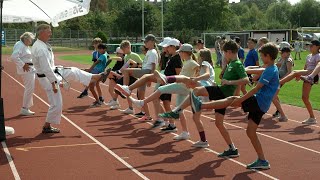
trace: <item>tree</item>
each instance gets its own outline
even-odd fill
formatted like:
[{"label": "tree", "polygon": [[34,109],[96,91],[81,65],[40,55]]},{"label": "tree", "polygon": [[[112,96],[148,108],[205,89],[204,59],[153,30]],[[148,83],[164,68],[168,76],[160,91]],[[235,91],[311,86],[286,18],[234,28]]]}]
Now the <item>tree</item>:
[{"label": "tree", "polygon": [[319,20],[320,14],[320,2],[319,2],[315,0],[302,0],[302,1],[294,5],[292,11],[290,19],[294,27],[299,27],[299,23],[300,25],[300,27],[315,27],[320,25],[320,18]]},{"label": "tree", "polygon": [[290,20],[292,8],[291,4],[286,0],[281,0],[281,1],[276,3],[272,3],[268,8],[265,15],[268,22],[267,27],[267,28],[272,29],[281,29],[290,28],[291,26]]},{"label": "tree", "polygon": [[277,3],[279,1],[277,0],[241,0],[240,4],[241,3],[248,5],[250,7],[254,4],[256,5],[259,10],[263,12],[267,10],[269,5],[273,3]]}]

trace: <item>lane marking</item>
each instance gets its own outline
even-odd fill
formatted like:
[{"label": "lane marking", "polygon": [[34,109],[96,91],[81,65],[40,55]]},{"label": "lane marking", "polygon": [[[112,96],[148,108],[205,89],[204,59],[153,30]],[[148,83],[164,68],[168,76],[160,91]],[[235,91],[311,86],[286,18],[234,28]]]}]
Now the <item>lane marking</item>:
[{"label": "lane marking", "polygon": [[[289,119],[287,120],[298,123],[302,125],[306,125],[307,124],[303,124],[299,121],[287,118]],[[320,128],[320,126],[316,125],[309,125],[307,126],[311,126],[315,127]],[[268,113],[264,113],[267,115],[273,118],[273,115]]]},{"label": "lane marking", "polygon": [[86,146],[93,145],[97,145],[97,143],[87,143],[83,144],[75,144],[63,145],[47,146],[31,147],[26,147],[16,148],[16,150],[23,151],[28,151],[32,149],[38,149],[53,148],[68,147]]},{"label": "lane marking", "polygon": [[[96,143],[102,148],[106,151],[123,164],[129,169],[140,177],[145,180],[149,180],[149,178],[145,176],[140,172],[128,163],[125,161],[115,153],[103,144],[88,133],[72,121],[64,115],[62,113],[62,117],[71,124],[77,129],[84,134],[89,138]],[[23,84],[22,84],[17,80],[5,71],[2,71],[21,86],[24,88],[25,88]],[[33,94],[33,95],[49,107],[50,105],[40,97],[34,93]]]},{"label": "lane marking", "polygon": [[6,157],[10,166],[12,172],[15,179],[16,180],[21,180],[21,179],[14,163],[12,157],[6,144],[5,141],[2,141],[1,143],[4,151],[6,155]]}]

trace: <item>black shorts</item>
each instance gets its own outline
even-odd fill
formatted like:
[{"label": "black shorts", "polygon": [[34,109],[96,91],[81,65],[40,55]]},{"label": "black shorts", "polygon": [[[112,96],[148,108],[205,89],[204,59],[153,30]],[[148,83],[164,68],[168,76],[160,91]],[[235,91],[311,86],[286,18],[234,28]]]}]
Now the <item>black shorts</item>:
[{"label": "black shorts", "polygon": [[[209,99],[210,101],[215,100],[225,99],[226,98],[222,91],[221,90],[218,86],[207,86],[205,87],[209,95]],[[225,115],[226,109],[226,108],[222,109],[215,109],[215,112],[220,114]]]},{"label": "black shorts", "polygon": [[162,101],[170,101],[171,103],[172,94],[161,94],[160,99]]},{"label": "black shorts", "polygon": [[319,75],[316,75],[314,78],[314,84],[318,84],[319,80]]},{"label": "black shorts", "polygon": [[[133,84],[137,79],[138,78],[135,78],[131,76],[130,75],[129,84],[129,85]],[[118,84],[123,85],[123,77],[119,79],[115,82]]]},{"label": "black shorts", "polygon": [[262,117],[265,113],[261,110],[258,104],[257,100],[255,96],[253,96],[242,102],[242,108],[244,111],[245,112],[249,112],[248,119],[252,119],[258,126],[260,124]]},{"label": "black shorts", "polygon": [[[116,76],[113,76],[113,78],[109,78],[110,80],[114,80],[116,83],[117,81],[118,80]],[[122,74],[118,69],[117,71],[113,71],[116,73],[120,75],[122,75]]]}]

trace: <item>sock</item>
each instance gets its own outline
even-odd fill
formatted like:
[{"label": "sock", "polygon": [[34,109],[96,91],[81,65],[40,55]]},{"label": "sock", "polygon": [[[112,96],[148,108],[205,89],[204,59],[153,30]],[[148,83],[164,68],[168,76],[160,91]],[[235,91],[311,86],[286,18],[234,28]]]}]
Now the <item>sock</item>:
[{"label": "sock", "polygon": [[229,145],[229,148],[233,150],[236,150],[236,148],[234,144],[233,143]]},{"label": "sock", "polygon": [[172,128],[176,127],[175,124],[169,123],[169,126],[174,127]]},{"label": "sock", "polygon": [[206,138],[205,133],[206,132],[202,131],[200,133],[199,131],[200,138],[202,142],[206,142],[207,141]]},{"label": "sock", "polygon": [[165,77],[167,78],[167,80],[168,83],[172,83],[176,82],[176,80],[175,76],[169,76]]},{"label": "sock", "polygon": [[175,107],[177,108],[173,109],[172,113],[173,112],[177,114],[181,113],[182,111],[183,110],[179,107]]}]

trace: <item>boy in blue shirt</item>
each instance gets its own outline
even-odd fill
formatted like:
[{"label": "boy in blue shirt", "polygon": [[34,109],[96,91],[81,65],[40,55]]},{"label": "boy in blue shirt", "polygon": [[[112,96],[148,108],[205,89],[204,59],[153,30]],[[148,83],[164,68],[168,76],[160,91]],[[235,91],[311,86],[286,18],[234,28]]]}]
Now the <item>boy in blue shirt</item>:
[{"label": "boy in blue shirt", "polygon": [[241,61],[243,64],[245,55],[244,49],[241,47],[241,42],[240,37],[235,37],[235,41],[239,47],[238,53],[238,57]]},{"label": "boy in blue shirt", "polygon": [[[260,56],[266,68],[259,68],[260,72],[263,71],[257,84],[253,89],[243,96],[235,99],[231,105],[235,107],[242,106],[242,108],[245,112],[249,112],[248,119],[247,134],[250,139],[252,144],[258,155],[258,159],[252,163],[246,166],[249,169],[269,169],[271,164],[265,159],[262,147],[258,138],[256,131],[261,120],[263,115],[267,112],[270,107],[271,103],[276,92],[279,88],[279,75],[277,66],[275,64],[275,59],[277,58],[278,52],[277,46],[271,43],[267,43],[260,48]],[[259,73],[256,68],[254,72]]]},{"label": "boy in blue shirt", "polygon": [[[93,74],[100,74],[100,73],[104,72],[105,69],[107,65],[108,55],[106,52],[107,48],[106,44],[99,44],[98,47],[98,51],[100,55],[98,59],[94,63],[87,71],[92,73]],[[100,85],[100,80],[93,85],[89,85],[91,86],[89,87],[92,94],[96,100],[91,106],[92,107],[96,107],[101,106],[104,100],[102,96],[102,93]],[[94,88],[95,87],[96,87],[98,94],[98,96]]]}]

